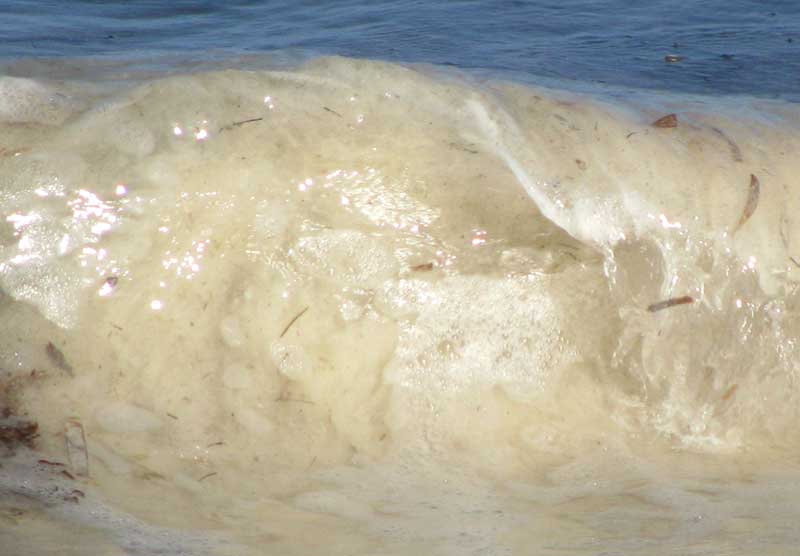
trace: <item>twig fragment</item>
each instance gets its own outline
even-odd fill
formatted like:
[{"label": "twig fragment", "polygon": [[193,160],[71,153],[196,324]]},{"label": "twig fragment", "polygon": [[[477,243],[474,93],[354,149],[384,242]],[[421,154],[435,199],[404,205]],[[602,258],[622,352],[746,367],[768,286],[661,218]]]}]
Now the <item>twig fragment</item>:
[{"label": "twig fragment", "polygon": [[658,302],[652,304],[647,307],[647,311],[652,312],[657,312],[675,306],[693,303],[695,298],[687,295],[682,297],[672,298]]},{"label": "twig fragment", "polygon": [[279,337],[280,338],[284,337],[285,335],[292,326],[309,308],[309,306],[307,306],[299,312],[286,326],[283,330]]},{"label": "twig fragment", "polygon": [[246,124],[261,121],[265,118],[259,117],[257,118],[252,118],[244,120],[239,121],[235,121],[227,125],[220,128],[218,132],[230,130],[235,127],[239,127]]}]

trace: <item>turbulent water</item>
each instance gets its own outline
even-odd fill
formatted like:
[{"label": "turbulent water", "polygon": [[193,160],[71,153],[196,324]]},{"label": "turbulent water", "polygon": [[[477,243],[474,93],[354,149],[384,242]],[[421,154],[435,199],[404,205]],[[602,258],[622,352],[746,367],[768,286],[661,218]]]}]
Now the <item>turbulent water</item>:
[{"label": "turbulent water", "polygon": [[8,554],[554,554],[786,554],[799,544],[798,509],[800,278],[799,112],[796,105],[756,99],[572,93],[478,78],[433,68],[331,57],[280,70],[198,72],[138,81],[0,78],[0,373],[6,428],[24,419],[38,423],[37,453],[18,445],[0,464],[0,538]]}]

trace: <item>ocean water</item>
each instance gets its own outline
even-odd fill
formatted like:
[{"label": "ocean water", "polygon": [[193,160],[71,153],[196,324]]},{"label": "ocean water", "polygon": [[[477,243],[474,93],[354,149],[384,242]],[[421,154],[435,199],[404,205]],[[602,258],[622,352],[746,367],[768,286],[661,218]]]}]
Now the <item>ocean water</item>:
[{"label": "ocean water", "polygon": [[[635,4],[618,0],[518,1],[467,0],[419,2],[405,0],[374,3],[349,0],[339,2],[234,0],[227,2],[183,0],[168,2],[5,0],[0,5],[0,59],[58,59],[91,56],[110,64],[123,59],[129,69],[137,62],[145,67],[216,60],[230,64],[232,57],[281,52],[289,59],[328,54],[410,63],[426,63],[512,76],[523,81],[551,78],[585,83],[709,94],[744,94],[800,100],[800,6],[792,0],[723,0],[676,2],[656,0]],[[679,63],[664,63],[668,54],[682,58]],[[41,70],[52,75],[54,67]]]},{"label": "ocean water", "polygon": [[800,436],[800,183],[799,7],[791,2],[650,2],[638,8],[619,2],[389,2],[385,3],[11,2],[0,7],[0,555],[104,555],[698,555],[793,554],[800,543]]}]

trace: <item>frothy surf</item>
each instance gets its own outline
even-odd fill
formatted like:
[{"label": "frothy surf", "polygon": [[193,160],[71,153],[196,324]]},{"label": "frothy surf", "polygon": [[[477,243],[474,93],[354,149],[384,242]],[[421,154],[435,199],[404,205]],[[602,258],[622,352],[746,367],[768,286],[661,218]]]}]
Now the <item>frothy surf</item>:
[{"label": "frothy surf", "polygon": [[[0,367],[8,419],[23,417],[39,424],[39,453],[66,461],[64,423],[78,423],[85,433],[90,478],[74,478],[96,503],[119,509],[119,531],[141,518],[186,536],[143,547],[103,540],[132,553],[198,551],[304,554],[313,549],[331,554],[574,553],[577,549],[657,553],[660,547],[715,551],[749,537],[759,548],[795,546],[798,535],[780,524],[794,521],[789,461],[797,452],[800,246],[797,185],[800,118],[795,105],[742,98],[714,99],[569,93],[363,60],[320,58],[291,71],[224,71],[173,76],[124,85],[0,78],[0,293]],[[32,480],[19,471],[36,458],[20,447],[17,464],[2,467],[2,488],[11,493],[23,479],[46,493],[49,479]]]}]

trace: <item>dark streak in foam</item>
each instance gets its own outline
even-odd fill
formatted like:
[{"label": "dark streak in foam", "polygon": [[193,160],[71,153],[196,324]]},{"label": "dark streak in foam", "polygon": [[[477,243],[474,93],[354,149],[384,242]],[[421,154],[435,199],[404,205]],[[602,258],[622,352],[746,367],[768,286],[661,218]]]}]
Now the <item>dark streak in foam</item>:
[{"label": "dark streak in foam", "polygon": [[669,308],[680,305],[690,304],[694,302],[694,298],[690,296],[681,296],[683,297],[672,298],[649,305],[646,309],[650,312],[657,312]]},{"label": "dark streak in foam", "polygon": [[710,128],[723,139],[728,144],[732,157],[735,162],[742,162],[743,158],[742,153],[738,145],[720,129],[715,127]]},{"label": "dark streak in foam", "polygon": [[280,338],[284,337],[285,335],[292,326],[309,308],[309,306],[307,306],[296,315],[286,326],[282,332],[279,337]]},{"label": "dark streak in foam", "polygon": [[432,262],[426,263],[416,265],[411,267],[411,270],[417,272],[427,272],[433,270],[434,266],[435,265]]},{"label": "dark streak in foam", "polygon": [[228,125],[219,128],[218,133],[220,133],[224,131],[228,131],[236,127],[239,127],[243,125],[256,122],[263,121],[264,117],[255,117],[257,118],[252,118],[239,121],[235,121]]},{"label": "dark streak in foam", "polygon": [[46,349],[46,353],[51,363],[61,370],[66,371],[71,377],[73,374],[73,370],[67,361],[61,350],[56,347],[52,342],[48,342]]},{"label": "dark streak in foam", "polygon": [[760,194],[760,183],[758,179],[755,175],[751,174],[750,177],[750,182],[747,200],[741,216],[734,230],[734,234],[747,222],[754,213],[758,205]]}]

